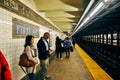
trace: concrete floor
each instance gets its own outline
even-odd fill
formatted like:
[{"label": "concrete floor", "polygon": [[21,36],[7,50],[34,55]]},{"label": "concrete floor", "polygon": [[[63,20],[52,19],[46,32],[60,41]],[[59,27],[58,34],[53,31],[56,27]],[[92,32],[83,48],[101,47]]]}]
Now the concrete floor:
[{"label": "concrete floor", "polygon": [[63,53],[63,60],[56,60],[55,56],[54,58],[50,63],[50,64],[49,68],[48,73],[51,77],[51,79],[49,80],[93,80],[92,76],[91,75],[87,69],[85,64],[84,63],[82,59],[76,51],[75,49],[74,52],[71,52],[71,55],[69,59],[67,58],[65,58],[65,53]]}]

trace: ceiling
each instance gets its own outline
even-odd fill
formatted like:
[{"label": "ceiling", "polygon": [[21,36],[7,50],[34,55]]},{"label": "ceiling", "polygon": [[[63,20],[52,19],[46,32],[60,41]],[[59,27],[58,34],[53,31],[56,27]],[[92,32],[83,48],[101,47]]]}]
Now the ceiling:
[{"label": "ceiling", "polygon": [[76,26],[80,18],[85,10],[85,9],[89,3],[91,1],[89,0],[34,0],[36,5],[36,7],[38,11],[38,12],[43,13],[44,13],[45,17],[49,19],[51,21],[59,28],[64,32],[66,32],[71,33]]}]

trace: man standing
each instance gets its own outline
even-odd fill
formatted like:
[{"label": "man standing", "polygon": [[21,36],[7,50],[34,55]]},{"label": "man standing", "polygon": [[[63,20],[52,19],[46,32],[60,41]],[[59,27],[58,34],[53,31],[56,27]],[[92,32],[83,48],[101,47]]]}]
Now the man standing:
[{"label": "man standing", "polygon": [[47,77],[47,79],[51,77],[48,75],[47,76],[47,71],[49,64],[50,51],[51,53],[52,51],[50,48],[49,44],[47,40],[50,36],[51,35],[47,32],[45,32],[43,36],[44,37],[41,37],[37,44],[38,52],[39,57],[40,61],[41,71],[41,80],[46,80]]}]

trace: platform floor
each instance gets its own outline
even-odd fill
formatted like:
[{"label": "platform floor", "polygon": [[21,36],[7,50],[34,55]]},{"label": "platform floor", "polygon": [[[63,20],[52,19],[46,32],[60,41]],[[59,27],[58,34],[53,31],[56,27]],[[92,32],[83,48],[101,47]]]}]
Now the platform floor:
[{"label": "platform floor", "polygon": [[65,53],[63,53],[63,60],[56,60],[55,56],[50,63],[50,64],[49,68],[48,73],[51,77],[51,79],[49,80],[93,80],[92,76],[91,75],[87,69],[85,64],[84,63],[82,59],[76,51],[75,49],[74,52],[71,52],[71,55],[69,59],[67,58],[65,58]]}]

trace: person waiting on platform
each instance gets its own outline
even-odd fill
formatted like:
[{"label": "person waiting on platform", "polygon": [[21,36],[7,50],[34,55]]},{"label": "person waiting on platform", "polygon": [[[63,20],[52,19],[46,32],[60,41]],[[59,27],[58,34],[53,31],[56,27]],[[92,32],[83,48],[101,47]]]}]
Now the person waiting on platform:
[{"label": "person waiting on platform", "polygon": [[66,53],[66,58],[69,58],[70,56],[70,48],[72,43],[70,39],[71,38],[66,37],[64,43],[65,47],[66,51],[65,49]]},{"label": "person waiting on platform", "polygon": [[2,52],[0,50],[0,80],[12,80],[11,71],[10,71],[8,63],[4,56]]},{"label": "person waiting on platform", "polygon": [[50,48],[50,46],[47,40],[50,36],[51,35],[47,32],[45,32],[43,36],[44,37],[41,37],[37,44],[38,51],[39,55],[40,63],[41,70],[41,74],[40,78],[42,78],[39,80],[45,80],[51,77],[48,75],[47,76],[47,72],[49,64],[49,60],[50,54],[52,51]]},{"label": "person waiting on platform", "polygon": [[62,45],[62,41],[57,35],[55,44],[56,46],[56,60],[58,60],[60,54],[60,60],[62,60],[62,47],[61,43]]},{"label": "person waiting on platform", "polygon": [[[25,42],[24,49],[25,52],[28,57],[28,59],[29,59],[35,63],[36,64],[38,64],[37,51],[34,50],[36,50],[33,44],[34,44],[34,36],[30,35],[26,36]],[[26,71],[28,74],[29,79],[32,80],[36,80],[34,72],[35,66],[31,66],[33,67],[26,67]]]}]

